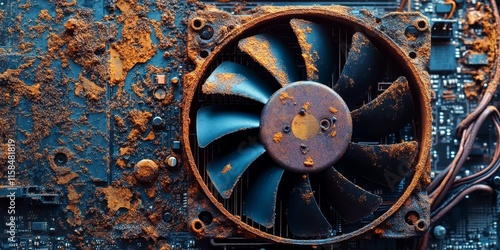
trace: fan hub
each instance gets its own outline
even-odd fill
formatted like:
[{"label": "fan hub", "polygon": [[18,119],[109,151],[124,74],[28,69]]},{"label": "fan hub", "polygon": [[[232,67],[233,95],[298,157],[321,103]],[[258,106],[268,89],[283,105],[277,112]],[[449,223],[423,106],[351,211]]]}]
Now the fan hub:
[{"label": "fan hub", "polygon": [[279,165],[288,170],[300,173],[310,173],[320,171],[332,165],[340,159],[345,152],[351,139],[352,129],[352,122],[349,110],[342,98],[333,90],[322,84],[310,81],[299,81],[287,85],[274,93],[263,109],[260,122],[261,126],[260,138],[269,154]]}]

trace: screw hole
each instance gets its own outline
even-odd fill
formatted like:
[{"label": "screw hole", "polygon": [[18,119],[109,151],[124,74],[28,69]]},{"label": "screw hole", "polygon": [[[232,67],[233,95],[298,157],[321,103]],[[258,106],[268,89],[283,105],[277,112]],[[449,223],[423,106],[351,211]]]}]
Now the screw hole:
[{"label": "screw hole", "polygon": [[409,53],[409,57],[413,59],[414,59],[418,56],[417,55],[416,53],[412,51],[412,52]]},{"label": "screw hole", "polygon": [[425,21],[423,20],[421,20],[417,22],[417,26],[421,29],[425,29],[427,25]]},{"label": "screw hole", "polygon": [[198,216],[199,219],[206,225],[210,225],[212,223],[213,219],[213,217],[211,213],[207,211],[202,211]]},{"label": "screw hole", "polygon": [[204,230],[204,225],[202,221],[198,219],[194,220],[191,224],[191,227],[193,231],[198,233],[202,232],[203,228]]},{"label": "screw hole", "polygon": [[201,58],[207,58],[209,55],[210,54],[209,51],[206,50],[202,50],[199,54]]},{"label": "screw hole", "polygon": [[205,23],[204,19],[200,18],[194,18],[192,21],[191,26],[193,29],[198,31],[198,30],[202,29]]},{"label": "screw hole", "polygon": [[289,124],[285,124],[284,126],[283,124],[282,130],[283,128],[283,132],[288,133],[290,132],[291,128]]},{"label": "screw hole", "polygon": [[381,19],[377,17],[376,19],[375,17],[375,22],[378,23],[382,22],[381,21]]},{"label": "screw hole", "polygon": [[329,119],[324,118],[324,120],[323,118],[320,122],[320,128],[324,131],[328,130],[329,128],[330,130],[331,124],[331,123]]},{"label": "screw hole", "polygon": [[425,220],[421,219],[417,221],[416,228],[419,231],[425,231],[427,228],[427,222]]},{"label": "screw hole", "polygon": [[54,159],[54,163],[58,166],[62,166],[66,164],[68,160],[68,158],[66,154],[64,153],[57,153],[56,155],[55,153]]},{"label": "screw hole", "polygon": [[415,211],[409,211],[405,216],[405,221],[408,225],[412,226],[416,224],[419,220],[420,219],[420,215]]}]

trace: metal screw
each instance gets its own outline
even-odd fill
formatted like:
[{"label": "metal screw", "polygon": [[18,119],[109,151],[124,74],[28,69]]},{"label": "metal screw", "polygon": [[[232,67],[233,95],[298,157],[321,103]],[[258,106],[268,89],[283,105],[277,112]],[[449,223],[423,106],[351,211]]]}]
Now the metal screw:
[{"label": "metal screw", "polygon": [[301,108],[299,112],[300,115],[305,115],[306,111],[304,108]]},{"label": "metal screw", "polygon": [[166,162],[167,160],[167,165],[171,167],[176,167],[178,163],[177,158],[173,156],[168,156]]}]

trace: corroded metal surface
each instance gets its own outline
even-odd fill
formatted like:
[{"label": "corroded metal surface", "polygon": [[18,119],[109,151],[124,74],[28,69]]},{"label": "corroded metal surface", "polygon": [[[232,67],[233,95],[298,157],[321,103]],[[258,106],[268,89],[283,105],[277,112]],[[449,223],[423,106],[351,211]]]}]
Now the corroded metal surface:
[{"label": "corroded metal surface", "polygon": [[[213,38],[208,42],[201,44],[198,34],[193,31],[188,33],[188,53],[190,58],[196,65],[196,69],[184,76],[184,89],[182,141],[193,187],[198,187],[189,193],[194,201],[200,201],[200,189],[211,202],[202,202],[197,206],[192,208],[192,219],[202,209],[210,210],[217,216],[219,228],[213,223],[209,226],[212,231],[205,229],[199,236],[225,237],[237,232],[227,227],[232,223],[237,226],[239,233],[251,238],[256,237],[262,238],[275,242],[290,244],[313,245],[327,244],[339,242],[371,232],[382,237],[386,230],[390,231],[393,224],[404,223],[398,216],[394,221],[392,216],[408,201],[410,196],[427,185],[429,181],[429,152],[431,144],[431,127],[432,121],[429,88],[429,76],[425,70],[425,64],[429,58],[430,48],[430,31],[428,26],[420,32],[418,37],[412,41],[405,38],[402,26],[426,18],[416,13],[396,13],[377,19],[366,10],[362,10],[356,15],[348,8],[340,6],[318,6],[314,7],[294,6],[292,7],[265,7],[254,10],[252,16],[242,16],[239,20],[227,14],[225,19],[220,17],[225,15],[218,12],[214,14],[208,10],[198,15],[214,24],[217,39]],[[241,221],[241,218],[230,213],[217,200],[204,183],[193,158],[189,135],[190,131],[190,109],[197,86],[202,83],[204,73],[209,65],[214,64],[217,55],[231,44],[240,39],[248,32],[256,27],[269,24],[277,20],[299,18],[306,19],[313,16],[318,19],[347,27],[351,27],[356,31],[364,33],[375,46],[402,68],[408,80],[413,99],[416,116],[414,121],[418,125],[415,130],[419,145],[419,151],[416,158],[415,171],[405,190],[394,204],[386,212],[363,227],[349,233],[321,239],[303,239],[283,238],[259,230]],[[200,47],[204,50],[210,49],[210,54],[201,59]],[[419,202],[418,206],[423,206],[422,211],[427,211],[428,202]],[[409,56],[409,52],[414,52],[417,56],[411,60]],[[411,229],[406,233],[415,234],[418,230]],[[390,217],[391,223],[383,223]],[[424,201],[427,197],[423,196]]]},{"label": "corroded metal surface", "polygon": [[[285,87],[278,90],[271,98],[262,111],[261,118],[260,138],[270,156],[282,167],[293,172],[304,173],[318,172],[332,165],[341,158],[348,146],[351,139],[352,123],[349,109],[340,96],[331,89],[318,83],[306,81],[290,83]],[[286,129],[287,125],[291,129]]]}]

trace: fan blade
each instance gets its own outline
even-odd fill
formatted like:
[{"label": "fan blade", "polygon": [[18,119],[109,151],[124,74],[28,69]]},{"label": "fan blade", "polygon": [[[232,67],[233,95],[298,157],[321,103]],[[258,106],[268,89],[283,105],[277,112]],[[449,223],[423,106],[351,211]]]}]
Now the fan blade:
[{"label": "fan blade", "polygon": [[374,86],[378,80],[382,78],[384,71],[385,61],[380,53],[362,33],[358,32],[353,35],[353,39],[346,63],[334,89],[343,99],[349,108],[353,109],[356,105],[362,101],[365,96],[366,92],[370,86]]},{"label": "fan blade", "polygon": [[356,185],[348,180],[341,174],[332,167],[325,169],[321,175],[322,181],[322,189],[326,195],[327,198],[332,206],[338,214],[341,217],[348,222],[354,222],[364,218],[375,211],[379,207],[382,202],[382,198],[367,191]]},{"label": "fan blade", "polygon": [[353,172],[357,173],[363,177],[384,186],[395,188],[407,174],[411,169],[412,164],[417,154],[418,148],[418,143],[415,141],[401,143],[388,145],[381,145],[373,146],[350,143],[348,148],[342,159],[343,162],[346,167]]},{"label": "fan blade", "polygon": [[284,86],[295,81],[299,80],[294,59],[284,43],[270,34],[260,34],[245,38],[239,41],[238,45],[239,49],[252,57],[257,62],[269,71],[275,78],[281,86]]},{"label": "fan blade", "polygon": [[297,38],[302,51],[302,56],[305,62],[307,77],[308,80],[315,81],[331,86],[333,69],[334,65],[333,60],[333,42],[331,36],[331,31],[322,25],[300,19],[291,19],[290,24]]},{"label": "fan blade", "polygon": [[372,101],[358,109],[351,112],[351,115],[353,123],[353,138],[371,138],[384,136],[399,129],[409,122],[410,122],[414,115],[413,103],[411,94],[408,83],[405,77],[399,77],[388,89]]},{"label": "fan blade", "polygon": [[243,204],[243,214],[245,215],[257,223],[267,228],[273,227],[275,220],[276,201],[278,188],[281,179],[284,171],[285,170],[272,164],[268,169],[266,169],[252,185]]},{"label": "fan blade", "polygon": [[219,105],[214,105],[200,108],[197,113],[197,121],[196,126],[198,143],[199,147],[204,148],[212,142],[228,134],[247,129],[258,128],[260,125],[260,119],[259,115],[250,112],[242,111],[240,109]]},{"label": "fan blade", "polygon": [[297,183],[293,189],[290,195],[287,212],[287,216],[289,228],[293,235],[297,237],[321,237],[330,236],[332,228],[322,213],[315,200],[308,176],[304,175]]},{"label": "fan blade", "polygon": [[251,163],[252,163],[261,155],[266,151],[261,143],[256,143],[248,146],[243,149],[239,150],[238,149],[230,153],[219,158],[217,158],[208,163],[207,167],[207,171],[210,178],[215,187],[224,199],[228,199],[231,195],[234,187],[241,176]]},{"label": "fan blade", "polygon": [[225,61],[216,68],[208,78],[203,85],[202,88],[203,93],[208,94],[236,95],[248,98],[265,104],[273,93],[274,91],[267,83],[251,70],[245,67],[235,63],[227,61]]}]

